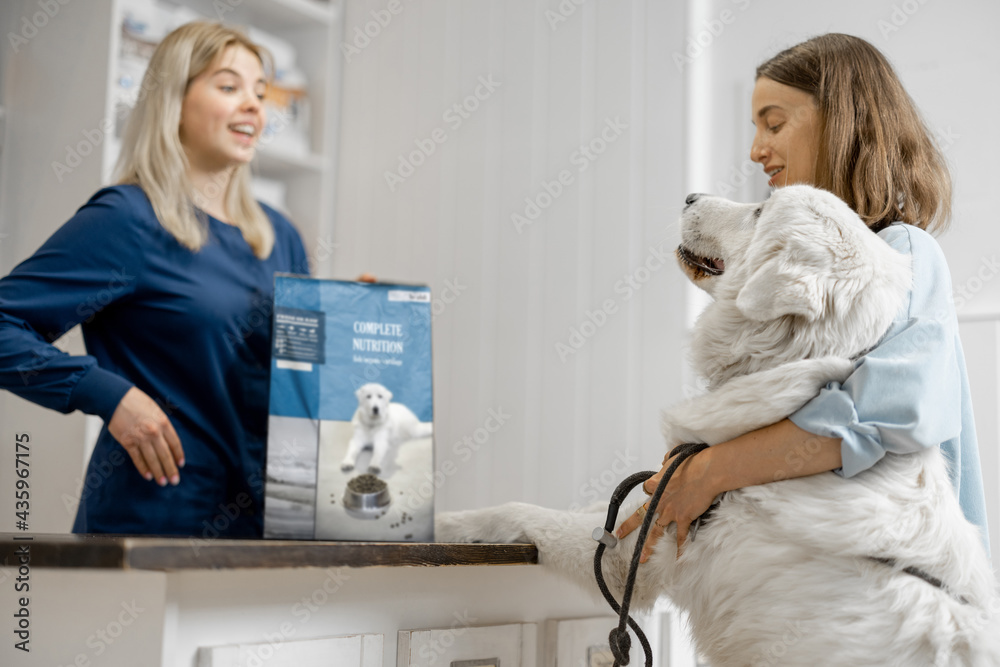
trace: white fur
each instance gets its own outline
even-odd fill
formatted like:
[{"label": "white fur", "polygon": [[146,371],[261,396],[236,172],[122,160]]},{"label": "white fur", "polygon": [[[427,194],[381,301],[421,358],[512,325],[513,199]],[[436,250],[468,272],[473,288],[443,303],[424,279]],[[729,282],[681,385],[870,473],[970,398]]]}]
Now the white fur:
[{"label": "white fur", "polygon": [[411,439],[426,437],[432,435],[432,424],[420,422],[414,413],[406,405],[391,402],[392,393],[382,385],[377,383],[367,383],[355,391],[359,406],[352,419],[353,434],[344,459],[341,464],[341,470],[348,471],[353,470],[357,463],[358,456],[365,447],[372,446],[372,456],[368,468],[369,473],[380,474],[386,458],[391,448]]},{"label": "white fur", "polygon": [[[708,524],[675,560],[675,546],[665,536],[648,562],[640,567],[632,604],[649,607],[663,593],[689,613],[694,639],[714,667],[774,665],[900,666],[1000,666],[1000,605],[995,580],[977,530],[963,516],[938,447],[913,455],[887,455],[871,469],[847,479],[830,472],[728,492]],[[663,426],[668,448],[682,442],[718,443],[785,418],[810,399],[830,380],[843,380],[853,369],[852,359],[876,344],[905,300],[910,281],[909,262],[869,230],[845,204],[829,193],[805,186],[790,186],[774,192],[761,208],[703,196],[685,209],[681,220],[683,246],[694,255],[725,260],[725,273],[711,277],[682,263],[690,277],[715,297],[693,331],[693,359],[709,383],[709,392],[665,412]],[[530,541],[538,546],[541,562],[594,589],[592,529],[605,523],[603,514],[568,513],[516,503],[488,509],[439,515],[435,534],[443,541]],[[636,539],[637,530],[604,555],[604,573],[613,591],[621,592]],[[967,597],[969,604],[899,569],[913,565],[942,580],[953,594]],[[896,558],[897,569],[873,561],[870,557]],[[790,460],[788,475],[802,462]]]}]

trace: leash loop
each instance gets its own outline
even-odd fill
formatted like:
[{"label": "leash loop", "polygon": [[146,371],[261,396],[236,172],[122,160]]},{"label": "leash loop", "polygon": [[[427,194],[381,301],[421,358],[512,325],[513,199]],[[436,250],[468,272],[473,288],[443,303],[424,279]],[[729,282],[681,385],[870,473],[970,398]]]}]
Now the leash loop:
[{"label": "leash loop", "polygon": [[[639,561],[648,532],[654,519],[655,512],[647,511],[642,522],[631,561],[622,601],[619,606],[603,578],[602,559],[606,547],[617,545],[605,537],[611,534],[616,522],[619,508],[634,487],[655,475],[653,470],[632,474],[621,482],[612,495],[604,529],[594,530],[594,539],[599,541],[595,554],[595,577],[602,594],[615,612],[619,614],[619,625],[610,632],[609,639],[611,650],[615,658],[615,667],[629,664],[631,643],[626,626],[631,627],[644,649],[646,667],[652,667],[652,650],[644,633],[628,612],[635,583]],[[648,502],[651,507],[656,507],[671,477],[682,462],[709,447],[703,443],[685,443],[673,449],[668,456],[676,457],[664,474]]]}]

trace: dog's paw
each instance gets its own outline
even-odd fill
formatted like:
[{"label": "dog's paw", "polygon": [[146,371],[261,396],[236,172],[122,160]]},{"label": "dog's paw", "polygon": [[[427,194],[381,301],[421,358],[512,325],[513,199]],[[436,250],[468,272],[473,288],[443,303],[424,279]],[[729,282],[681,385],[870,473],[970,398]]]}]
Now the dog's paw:
[{"label": "dog's paw", "polygon": [[[538,508],[520,503],[508,503],[500,506],[481,509],[438,513],[435,518],[435,536],[438,541],[447,542],[467,542],[512,543],[531,541],[525,533],[525,525],[529,516]],[[520,508],[529,508],[526,513]]]},{"label": "dog's paw", "polygon": [[374,475],[379,475],[382,471],[381,467],[376,465],[369,465],[367,472]]},{"label": "dog's paw", "polygon": [[467,519],[467,513],[459,512],[438,513],[435,517],[434,534],[436,542],[459,543],[469,543],[481,541],[476,538],[474,526]]},{"label": "dog's paw", "polygon": [[353,470],[355,466],[351,463],[345,462],[341,464],[340,468],[342,472],[348,472]]}]

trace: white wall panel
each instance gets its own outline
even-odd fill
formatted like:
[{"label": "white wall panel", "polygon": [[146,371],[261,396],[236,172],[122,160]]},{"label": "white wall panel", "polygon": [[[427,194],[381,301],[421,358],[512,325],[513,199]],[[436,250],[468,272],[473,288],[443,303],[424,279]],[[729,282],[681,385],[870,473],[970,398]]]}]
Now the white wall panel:
[{"label": "white wall panel", "polygon": [[[368,46],[345,63],[335,276],[348,278],[367,270],[386,280],[427,281],[439,297],[454,296],[446,280],[462,289],[434,320],[437,463],[453,459],[459,471],[439,489],[439,510],[478,506],[516,499],[563,507],[607,497],[626,472],[658,466],[664,453],[658,430],[659,410],[680,396],[683,278],[674,266],[649,257],[676,247],[674,222],[683,201],[682,76],[666,54],[683,34],[683,6],[653,1],[562,3],[538,0],[446,2],[408,3]],[[390,189],[384,176],[439,127],[447,138],[402,182]],[[482,78],[501,83],[458,127],[442,114],[474,93]],[[369,3],[347,0],[344,38],[371,18]],[[526,215],[526,199],[541,203],[539,214],[528,225],[514,225],[512,214]],[[571,345],[571,331],[583,331],[586,340],[577,352],[559,355],[556,344]],[[502,427],[484,437],[490,410],[508,415]],[[478,435],[483,442],[475,453],[455,444]],[[630,296],[624,293],[624,277],[642,280]],[[580,148],[593,142],[592,160],[582,156]]]}]

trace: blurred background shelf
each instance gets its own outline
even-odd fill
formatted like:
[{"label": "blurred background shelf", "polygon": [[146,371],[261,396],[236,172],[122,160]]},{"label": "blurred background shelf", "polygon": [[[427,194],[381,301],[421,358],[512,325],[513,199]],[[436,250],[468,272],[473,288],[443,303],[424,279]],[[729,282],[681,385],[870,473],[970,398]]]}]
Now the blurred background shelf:
[{"label": "blurred background shelf", "polygon": [[293,177],[297,174],[304,173],[321,173],[329,169],[331,165],[331,160],[328,156],[316,154],[301,155],[279,149],[272,149],[263,147],[257,151],[253,166],[254,172],[270,178],[279,177]]},{"label": "blurred background shelf", "polygon": [[287,29],[319,24],[332,25],[339,17],[339,6],[335,3],[318,0],[164,0],[172,4],[186,6],[208,17],[226,22],[237,21],[259,26],[268,26],[274,29]]}]

